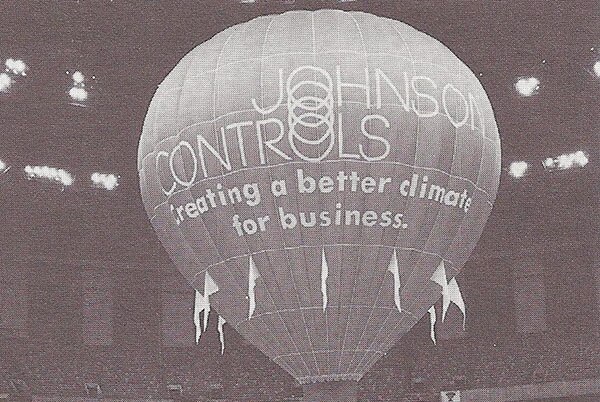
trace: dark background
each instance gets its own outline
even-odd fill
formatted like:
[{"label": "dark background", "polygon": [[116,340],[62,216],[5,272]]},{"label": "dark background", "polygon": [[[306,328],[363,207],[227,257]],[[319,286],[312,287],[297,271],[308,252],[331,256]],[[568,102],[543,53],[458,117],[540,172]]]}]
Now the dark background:
[{"label": "dark background", "polygon": [[[86,351],[84,301],[88,266],[99,266],[115,280],[110,288],[113,333],[106,353],[123,356],[149,344],[148,356],[156,356],[157,350],[173,356],[161,361],[148,357],[156,366],[158,394],[170,374],[165,367],[177,366],[177,356],[192,365],[187,356],[210,353],[207,365],[224,383],[237,381],[214,350],[219,348],[216,337],[176,351],[161,338],[161,328],[169,324],[163,312],[169,283],[191,303],[192,291],[186,292],[147,220],[139,193],[136,165],[137,147],[145,113],[157,85],[188,51],[227,27],[262,15],[294,9],[336,8],[365,11],[405,22],[443,42],[480,77],[494,108],[502,142],[503,172],[495,207],[473,256],[459,277],[468,311],[467,331],[432,352],[428,342],[428,322],[424,322],[378,366],[364,384],[385,384],[379,376],[390,365],[410,379],[416,369],[433,382],[449,376],[428,368],[427,356],[450,361],[449,371],[465,372],[476,355],[496,356],[493,345],[513,343],[519,335],[519,305],[532,303],[520,290],[527,279],[543,286],[543,325],[535,330],[542,340],[590,338],[597,332],[599,297],[596,275],[600,268],[598,248],[600,129],[600,79],[593,71],[594,62],[600,60],[600,4],[596,1],[545,2],[541,1],[484,2],[466,1],[315,1],[239,3],[232,0],[122,2],[124,1],[0,2],[0,59],[22,58],[31,69],[5,93],[0,93],[0,158],[12,168],[0,178],[0,254],[3,279],[4,310],[10,310],[8,283],[19,283],[26,301],[27,318],[17,325],[7,312],[0,324],[4,352],[17,346],[28,352],[31,360],[7,359],[6,375],[30,375],[34,385],[37,363],[56,357],[37,358],[33,349],[45,354],[57,344]],[[234,346],[227,362],[257,377],[244,388],[255,389],[263,378],[282,378],[282,389],[293,389],[291,380],[229,330],[226,334]],[[77,177],[74,185],[63,189],[55,185],[26,180],[22,168],[28,164],[66,168]],[[540,164],[545,157],[583,150],[591,160],[585,168],[549,173]],[[84,72],[90,96],[83,107],[70,105],[71,72]],[[112,192],[89,188],[89,175],[95,171],[120,174],[120,186]],[[513,88],[518,77],[531,75],[541,80],[539,95],[522,97]],[[544,366],[554,364],[552,346],[523,353]],[[510,177],[507,172],[510,161],[527,160],[531,168],[521,180]],[[75,380],[38,367],[48,377],[57,376],[55,388]],[[117,372],[124,363],[108,360],[100,365]],[[488,383],[473,379],[473,385],[501,383],[493,369]],[[507,383],[526,381],[516,372],[507,376]],[[410,341],[420,345],[411,356],[404,355]],[[451,364],[457,351],[468,357],[461,363]],[[123,384],[121,394],[137,393]],[[575,363],[586,360],[581,356],[572,358]],[[242,359],[249,352],[255,360]],[[185,379],[191,384],[197,373]],[[267,373],[257,371],[262,364]]]}]

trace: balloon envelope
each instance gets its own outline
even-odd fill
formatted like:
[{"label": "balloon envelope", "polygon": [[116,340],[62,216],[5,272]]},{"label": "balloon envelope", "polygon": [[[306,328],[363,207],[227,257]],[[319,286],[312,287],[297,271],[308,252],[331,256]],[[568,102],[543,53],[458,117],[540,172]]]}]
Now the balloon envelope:
[{"label": "balloon envelope", "polygon": [[159,86],[150,104],[140,140],[138,162],[141,190],[147,212],[160,239],[181,272],[231,326],[302,383],[330,380],[357,380],[440,299],[442,287],[431,277],[442,266],[449,282],[463,266],[480,235],[495,199],[500,173],[500,141],[491,105],[477,78],[451,51],[434,39],[400,22],[363,13],[326,10],[317,12],[299,11],[263,17],[229,28],[189,52]]}]

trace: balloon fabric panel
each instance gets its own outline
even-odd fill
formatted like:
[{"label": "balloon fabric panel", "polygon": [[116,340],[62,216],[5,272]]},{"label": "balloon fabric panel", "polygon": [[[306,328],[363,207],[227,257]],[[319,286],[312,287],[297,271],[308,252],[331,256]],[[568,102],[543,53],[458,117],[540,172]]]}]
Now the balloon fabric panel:
[{"label": "balloon fabric panel", "polygon": [[[448,281],[460,271],[481,234],[497,193],[500,169],[500,141],[491,105],[478,79],[451,51],[434,39],[403,23],[363,13],[325,10],[315,12],[297,11],[254,19],[221,32],[186,55],[159,86],[149,107],[139,145],[138,166],[144,205],[158,237],[180,271],[199,292],[203,292],[206,271],[219,287],[210,297],[210,305],[238,332],[302,383],[360,378],[385,352],[423,316],[440,297],[440,286],[430,279],[443,260]],[[387,268],[395,257],[398,270]]]}]

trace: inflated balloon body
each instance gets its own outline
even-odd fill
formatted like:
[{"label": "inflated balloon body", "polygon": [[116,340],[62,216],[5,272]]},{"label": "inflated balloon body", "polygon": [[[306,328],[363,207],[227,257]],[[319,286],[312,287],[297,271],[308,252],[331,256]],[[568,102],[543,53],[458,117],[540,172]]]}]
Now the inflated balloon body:
[{"label": "inflated balloon body", "polygon": [[315,12],[300,11],[258,18],[225,30],[187,54],[157,89],[148,111],[139,148],[139,172],[144,203],[155,230],[181,272],[230,325],[304,385],[322,381],[357,380],[440,299],[446,280],[450,281],[463,266],[480,235],[495,199],[500,174],[500,141],[490,102],[476,77],[451,51],[434,39],[400,22],[363,13],[326,10]]}]

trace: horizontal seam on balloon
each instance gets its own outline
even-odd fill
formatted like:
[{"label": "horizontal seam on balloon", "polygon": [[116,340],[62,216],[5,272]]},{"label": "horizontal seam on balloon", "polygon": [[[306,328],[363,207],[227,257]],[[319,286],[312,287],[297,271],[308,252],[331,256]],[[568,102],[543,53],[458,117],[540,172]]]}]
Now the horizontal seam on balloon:
[{"label": "horizontal seam on balloon", "polygon": [[[446,175],[450,177],[463,180],[468,182],[476,189],[489,197],[489,193],[480,187],[471,180],[467,178],[451,174],[443,170],[437,168],[420,166],[407,164],[395,161],[365,161],[349,159],[332,159],[328,160],[324,160],[318,163],[328,163],[351,162],[367,164],[390,164],[402,166],[415,169],[432,170]],[[211,176],[197,181],[190,186],[180,190],[173,192],[170,196],[176,195],[189,190],[198,184],[211,180],[216,180],[236,173],[256,170],[276,167],[280,167],[295,164],[306,164],[306,161],[289,161],[278,164],[261,166],[257,166],[246,168],[242,168],[228,172],[220,176]],[[168,199],[154,206],[154,211],[163,205],[167,204],[169,201]],[[490,206],[494,205],[490,201],[486,199],[486,201]]]},{"label": "horizontal seam on balloon", "polygon": [[[258,317],[286,312],[298,312],[306,310],[322,310],[322,306],[308,306],[304,307],[293,308],[271,311],[253,315],[250,319],[247,318],[235,324],[236,329],[237,328],[244,323],[249,322],[253,319]],[[362,308],[374,309],[383,310],[398,311],[396,307],[382,307],[378,306],[358,305],[328,305],[327,309],[331,309]],[[415,315],[409,311],[403,310],[399,313],[404,313],[411,316],[416,319]]]},{"label": "horizontal seam on balloon", "polygon": [[[463,180],[468,182],[477,190],[489,196],[489,193],[469,179],[464,177],[451,174],[443,170],[437,168],[424,166],[412,165],[396,161],[366,161],[350,159],[327,159],[318,163],[356,162],[354,163],[375,164],[393,164],[415,169],[432,170],[446,175],[450,177]],[[280,167],[295,164],[306,164],[311,162],[301,161],[290,161],[277,164],[242,168],[225,173],[220,176],[211,176],[197,181],[190,186],[184,189],[173,192],[170,196],[175,195],[188,190],[195,186],[195,185],[203,182],[228,176],[236,173],[275,167]],[[165,201],[155,206],[154,210],[169,201]]]},{"label": "horizontal seam on balloon", "polygon": [[209,265],[201,271],[196,273],[191,281],[194,282],[197,276],[202,274],[212,267],[240,258],[252,256],[263,253],[268,252],[276,251],[293,250],[305,248],[338,247],[346,246],[355,247],[382,247],[399,250],[410,251],[431,255],[439,258],[445,262],[451,265],[451,268],[458,273],[459,271],[454,266],[453,262],[443,257],[437,253],[409,247],[399,247],[381,244],[368,244],[346,243],[333,243],[333,244],[309,245],[304,245],[288,247],[265,249],[254,252],[233,256],[221,261]]},{"label": "horizontal seam on balloon", "polygon": [[383,355],[386,353],[381,351],[373,349],[359,349],[353,350],[333,349],[328,350],[318,350],[302,352],[291,353],[289,354],[281,355],[271,358],[275,360],[280,358],[303,355],[305,354],[320,353],[320,354],[327,353],[339,352],[343,353],[346,352],[350,353],[363,352],[374,353]]},{"label": "horizontal seam on balloon", "polygon": [[[203,71],[189,78],[196,78],[204,74],[211,73],[235,64],[251,61],[260,61],[261,57],[249,58],[241,59],[222,64],[217,68]],[[306,52],[298,51],[296,52],[290,52],[276,53],[263,56],[262,58],[268,58],[284,56],[299,55],[315,55],[311,52]],[[315,54],[320,55],[342,53],[358,55],[364,55],[364,53],[353,51],[351,50],[340,49],[336,50],[318,52]],[[384,52],[374,52],[372,53],[367,53],[366,56],[387,56],[407,61],[411,61],[410,59],[403,56]],[[437,67],[450,74],[454,74],[453,71],[441,65],[432,62],[421,60],[416,60],[413,62],[419,64],[431,65]],[[157,89],[163,93],[156,93],[159,95],[183,88],[183,86],[174,87],[162,89],[160,84]],[[456,77],[460,78],[460,76],[454,76]]]},{"label": "horizontal seam on balloon", "polygon": [[330,374],[314,376],[309,376],[299,377],[295,379],[301,384],[305,384],[309,382],[314,382],[312,383],[318,382],[322,383],[331,380],[349,380],[349,379],[358,381],[361,379],[361,375],[354,373],[346,373],[342,374]]},{"label": "horizontal seam on balloon", "polygon": [[[251,112],[261,113],[253,108],[249,109],[244,109],[225,113],[212,119],[196,122],[179,129],[177,133],[164,138],[157,142],[155,146],[159,145],[165,142],[181,135],[185,131],[191,128],[204,124],[214,124],[218,120],[231,115],[240,113]],[[367,102],[353,101],[343,101],[343,104],[354,104],[367,105]],[[391,106],[404,108],[405,105],[393,103],[382,103],[382,106]],[[482,138],[495,144],[495,140],[486,136],[482,135]],[[449,115],[440,111],[436,115],[446,116],[446,118],[450,119]],[[474,125],[473,128],[477,131],[483,133],[481,127]],[[147,157],[154,152],[150,152],[142,158],[142,162]],[[285,106],[286,105],[282,105],[277,108]]]}]

